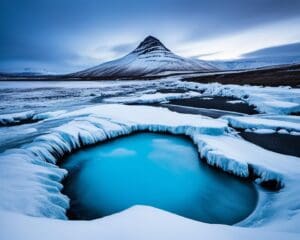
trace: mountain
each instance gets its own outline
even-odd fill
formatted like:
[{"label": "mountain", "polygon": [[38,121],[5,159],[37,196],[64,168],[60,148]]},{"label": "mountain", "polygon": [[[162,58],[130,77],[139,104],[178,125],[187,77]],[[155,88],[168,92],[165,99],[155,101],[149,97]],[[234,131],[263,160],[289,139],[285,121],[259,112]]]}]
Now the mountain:
[{"label": "mountain", "polygon": [[44,69],[40,69],[36,70],[29,68],[24,68],[24,70],[19,72],[0,72],[0,77],[31,77],[46,76],[55,75],[55,73],[51,72],[48,71]]},{"label": "mountain", "polygon": [[299,64],[300,62],[300,43],[292,43],[294,44],[289,44],[271,47],[257,50],[253,52],[247,53],[241,56],[241,58],[236,60],[222,61],[211,61],[210,63],[214,65],[223,70],[231,70],[252,69],[266,67],[282,65]]},{"label": "mountain", "polygon": [[270,67],[276,67],[288,65],[299,64],[300,62],[300,56],[298,57],[266,57],[248,58],[244,58],[235,60],[223,61],[210,61],[210,63],[217,67],[221,70],[243,70],[256,69]]},{"label": "mountain", "polygon": [[119,59],[101,64],[97,66],[72,74],[70,75],[77,77],[127,77],[150,76],[160,75],[173,73],[190,72],[209,72],[218,70],[217,68],[207,62],[196,59],[192,59],[184,58],[174,54],[167,48],[156,38],[152,36],[147,36],[138,46],[138,47],[127,55]]}]

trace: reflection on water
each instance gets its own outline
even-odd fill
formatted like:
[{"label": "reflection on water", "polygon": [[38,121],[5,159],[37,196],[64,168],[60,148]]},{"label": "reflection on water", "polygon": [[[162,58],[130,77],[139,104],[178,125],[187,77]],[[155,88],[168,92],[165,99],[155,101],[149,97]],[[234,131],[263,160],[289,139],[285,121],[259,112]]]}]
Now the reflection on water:
[{"label": "reflection on water", "polygon": [[67,158],[62,166],[70,171],[66,180],[64,192],[71,198],[71,208],[69,212],[70,217],[74,219],[92,219],[97,218],[115,213],[137,204],[152,206],[172,212],[185,217],[205,222],[233,224],[247,217],[254,210],[256,203],[256,192],[252,184],[245,182],[214,169],[199,160],[198,154],[192,142],[182,137],[150,133],[137,134],[113,140],[109,142],[78,151]]}]

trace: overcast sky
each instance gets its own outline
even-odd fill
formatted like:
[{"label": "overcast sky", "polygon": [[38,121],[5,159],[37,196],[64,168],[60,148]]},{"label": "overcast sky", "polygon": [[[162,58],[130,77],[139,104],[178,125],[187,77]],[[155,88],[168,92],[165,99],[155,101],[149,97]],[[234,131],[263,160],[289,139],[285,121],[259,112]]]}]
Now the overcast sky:
[{"label": "overcast sky", "polygon": [[0,71],[19,71],[25,68],[32,68],[33,70],[46,69],[52,72],[70,72],[83,69],[124,55],[133,49],[144,38],[148,35],[152,35],[158,38],[170,49],[180,55],[187,57],[196,57],[204,59],[230,59],[258,49],[279,45],[300,42],[300,0],[209,0],[205,1],[197,0],[97,0],[0,0]]}]

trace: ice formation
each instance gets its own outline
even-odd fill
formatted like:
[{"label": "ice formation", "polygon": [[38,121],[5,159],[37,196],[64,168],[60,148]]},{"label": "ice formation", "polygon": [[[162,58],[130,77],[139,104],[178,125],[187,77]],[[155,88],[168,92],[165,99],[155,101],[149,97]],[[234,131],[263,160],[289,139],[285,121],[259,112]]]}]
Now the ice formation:
[{"label": "ice formation", "polygon": [[300,119],[294,120],[295,121],[290,121],[291,117],[287,116],[288,117],[283,117],[281,116],[278,120],[276,115],[272,115],[266,116],[262,115],[260,116],[224,116],[223,119],[226,119],[229,123],[229,125],[235,128],[241,129],[245,129],[249,131],[253,131],[257,133],[272,133],[276,132],[285,134],[289,134],[290,133],[296,135],[296,133],[300,133]]},{"label": "ice formation", "polygon": [[196,91],[201,91],[203,95],[210,96],[220,96],[235,97],[244,101],[250,105],[255,106],[258,111],[262,113],[277,114],[284,114],[295,113],[300,112],[300,89],[295,88],[283,87],[272,87],[250,86],[228,85],[223,85],[218,83],[208,84],[204,84],[187,82],[183,82],[177,81],[177,87],[183,87],[192,90]]},{"label": "ice formation", "polygon": [[[36,111],[1,115],[1,122],[12,122],[34,117],[40,121],[34,124],[25,124],[20,126],[0,128],[1,133],[15,137],[22,130],[21,140],[30,139],[0,153],[0,170],[0,188],[0,239],[31,239],[40,238],[42,232],[43,239],[58,239],[63,235],[65,239],[101,238],[108,239],[184,239],[198,239],[203,236],[214,239],[251,239],[255,238],[288,239],[299,239],[300,207],[299,183],[300,177],[300,163],[299,158],[272,152],[241,139],[230,126],[263,133],[274,131],[287,134],[300,135],[299,116],[277,115],[299,111],[299,90],[286,88],[270,88],[228,85],[187,83],[169,80],[146,85],[155,90],[161,88],[183,88],[189,91],[196,91],[203,96],[234,96],[256,106],[259,111],[269,113],[252,116],[228,116],[218,119],[213,119],[199,115],[181,114],[159,107],[141,106],[131,106],[120,104],[104,104],[92,105],[86,104],[79,107],[50,112]],[[84,146],[131,133],[137,131],[157,131],[188,135],[198,148],[200,156],[209,164],[217,167],[231,174],[243,177],[250,176],[255,177],[259,194],[258,206],[248,218],[234,226],[215,225],[192,221],[160,210],[144,206],[134,207],[118,214],[90,222],[83,221],[73,222],[63,221],[57,219],[66,219],[66,210],[70,204],[68,198],[61,193],[62,181],[67,172],[56,165],[57,161],[61,161],[64,155]],[[165,101],[169,96],[183,98],[192,92],[175,95],[152,93],[134,83],[135,87],[143,90],[136,94],[128,95],[129,101]],[[284,187],[277,192],[265,191],[259,184],[270,181]],[[28,134],[37,132],[41,134],[32,135],[28,138]],[[126,103],[126,95],[121,101]],[[3,138],[3,144],[9,141]]]},{"label": "ice formation", "polygon": [[197,97],[201,96],[201,94],[197,92],[193,91],[188,91],[190,92],[182,93],[159,93],[159,92],[148,94],[143,94],[138,96],[136,95],[132,96],[118,97],[109,98],[105,100],[104,101],[104,102],[111,103],[149,103],[166,102],[169,100],[186,98]]},{"label": "ice formation", "polygon": [[35,111],[29,111],[21,112],[17,113],[5,114],[0,115],[0,126],[5,126],[21,124],[25,122],[28,122],[33,121],[31,122],[42,120],[53,117],[58,116],[66,112],[65,110],[58,110],[60,111],[47,112],[39,113],[35,113]]},{"label": "ice formation", "polygon": [[[52,129],[49,133],[35,138],[33,142],[25,145],[20,149],[12,149],[1,154],[1,168],[9,171],[1,171],[1,182],[8,187],[0,192],[1,200],[0,209],[24,213],[28,215],[61,218],[65,218],[65,211],[68,206],[67,198],[60,193],[62,179],[67,172],[55,166],[56,161],[61,159],[65,153],[69,153],[77,148],[136,131],[155,131],[170,132],[174,134],[184,134],[190,137],[198,147],[200,155],[210,164],[236,175],[245,177],[249,175],[249,165],[258,177],[256,182],[261,182],[269,180],[274,180],[285,186],[285,177],[292,173],[296,174],[300,167],[300,163],[297,158],[270,152],[245,141],[231,134],[226,122],[222,120],[215,120],[197,115],[183,115],[160,108],[141,106],[131,106],[110,104],[89,107],[59,115],[58,118],[67,118],[71,116],[74,120]],[[12,160],[19,164],[11,164]],[[23,208],[25,202],[27,207]]]}]

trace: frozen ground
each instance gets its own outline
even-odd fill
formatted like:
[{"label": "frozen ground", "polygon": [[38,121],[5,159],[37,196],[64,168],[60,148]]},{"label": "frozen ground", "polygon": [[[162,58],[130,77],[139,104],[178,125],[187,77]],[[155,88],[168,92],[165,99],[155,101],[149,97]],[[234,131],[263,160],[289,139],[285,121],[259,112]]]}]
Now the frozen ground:
[{"label": "frozen ground", "polygon": [[[187,83],[175,78],[168,78],[162,81],[102,82],[45,82],[0,83],[1,108],[0,113],[1,133],[0,148],[0,239],[38,239],[41,235],[45,239],[170,239],[197,239],[205,237],[212,239],[267,239],[300,239],[300,214],[300,158],[277,153],[262,148],[240,138],[234,128],[263,133],[273,131],[297,136],[300,132],[300,117],[286,114],[300,112],[300,89],[228,85]],[[137,206],[115,215],[92,221],[66,221],[66,210],[70,204],[68,198],[61,193],[62,185],[61,181],[67,173],[65,169],[61,169],[55,165],[66,154],[83,146],[140,130],[185,134],[190,137],[197,147],[200,155],[207,163],[237,176],[254,178],[259,194],[258,206],[248,218],[234,226],[207,224],[186,219],[151,207]],[[125,105],[121,103],[155,103],[166,102],[170,99],[188,98],[195,95],[204,97],[219,96],[233,96],[255,106],[261,114],[255,115],[230,115],[214,119],[202,115],[177,113],[161,107]],[[162,93],[161,89],[179,89],[181,93]],[[269,191],[264,187],[281,188],[277,191]],[[34,118],[34,122],[26,121]]]}]

